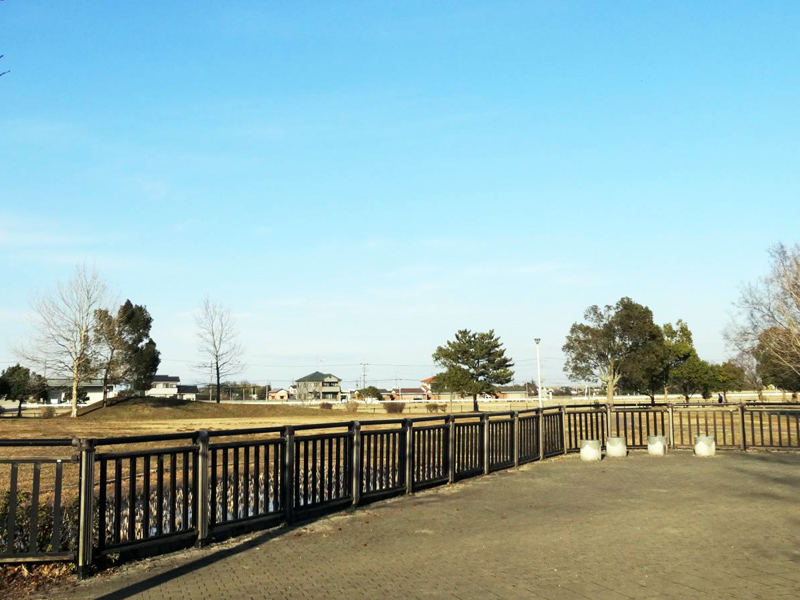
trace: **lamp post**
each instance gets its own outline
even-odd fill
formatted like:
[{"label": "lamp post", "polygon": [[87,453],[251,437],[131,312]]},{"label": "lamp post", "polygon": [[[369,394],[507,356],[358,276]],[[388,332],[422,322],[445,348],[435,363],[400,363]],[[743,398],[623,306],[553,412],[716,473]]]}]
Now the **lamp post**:
[{"label": "lamp post", "polygon": [[543,403],[541,381],[540,356],[540,352],[539,345],[542,338],[535,338],[537,359],[537,383],[539,404],[539,408],[542,409],[543,407]]}]

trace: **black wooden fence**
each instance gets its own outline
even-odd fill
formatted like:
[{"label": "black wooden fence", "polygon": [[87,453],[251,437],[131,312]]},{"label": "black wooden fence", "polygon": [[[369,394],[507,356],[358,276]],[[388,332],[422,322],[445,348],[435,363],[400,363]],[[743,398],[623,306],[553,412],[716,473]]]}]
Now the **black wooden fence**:
[{"label": "black wooden fence", "polygon": [[[720,448],[759,448],[800,449],[800,406],[787,404],[707,405],[682,404],[646,406],[569,406],[521,411],[278,427],[85,440],[0,440],[0,489],[8,490],[0,496],[0,562],[76,560],[81,575],[102,556],[153,551],[212,540],[246,530],[311,519],[321,514],[578,450],[582,439],[599,439],[603,445],[608,435],[624,437],[631,448],[645,447],[648,435],[665,435],[673,447],[691,447],[695,435],[714,435]],[[43,448],[63,456],[38,458],[3,458],[2,449],[14,447]]]}]

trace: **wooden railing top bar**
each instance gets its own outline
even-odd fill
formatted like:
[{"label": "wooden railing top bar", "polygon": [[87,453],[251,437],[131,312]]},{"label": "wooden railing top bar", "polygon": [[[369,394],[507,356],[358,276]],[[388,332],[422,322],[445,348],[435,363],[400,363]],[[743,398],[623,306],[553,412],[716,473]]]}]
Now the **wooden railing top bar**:
[{"label": "wooden railing top bar", "polygon": [[245,435],[281,433],[285,430],[283,426],[272,426],[270,427],[233,429],[225,430],[208,430],[209,437],[231,437]]},{"label": "wooden railing top bar", "polygon": [[178,440],[193,439],[198,435],[198,431],[179,433],[131,436],[119,437],[97,438],[93,439],[95,446],[103,446],[129,444],[145,443],[165,441],[173,441]]},{"label": "wooden railing top bar", "polygon": [[160,454],[167,454],[187,452],[192,452],[198,447],[194,445],[190,445],[188,446],[184,446],[128,451],[104,453],[98,455],[98,458],[109,459],[118,459],[137,458],[147,456],[152,456]]},{"label": "wooden railing top bar", "polygon": [[74,440],[72,439],[0,439],[0,447],[67,447],[75,445]]}]

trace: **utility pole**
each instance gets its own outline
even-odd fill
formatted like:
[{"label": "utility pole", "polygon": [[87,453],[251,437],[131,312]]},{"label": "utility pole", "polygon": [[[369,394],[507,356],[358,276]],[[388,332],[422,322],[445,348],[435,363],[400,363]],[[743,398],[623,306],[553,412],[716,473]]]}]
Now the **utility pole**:
[{"label": "utility pole", "polygon": [[537,358],[537,383],[538,389],[539,409],[543,408],[542,389],[541,380],[540,357],[540,349],[539,345],[542,338],[535,338]]},{"label": "utility pole", "polygon": [[367,374],[366,376],[367,370],[367,363],[361,363],[362,369],[362,389],[366,389],[366,384],[367,378],[366,380]]}]

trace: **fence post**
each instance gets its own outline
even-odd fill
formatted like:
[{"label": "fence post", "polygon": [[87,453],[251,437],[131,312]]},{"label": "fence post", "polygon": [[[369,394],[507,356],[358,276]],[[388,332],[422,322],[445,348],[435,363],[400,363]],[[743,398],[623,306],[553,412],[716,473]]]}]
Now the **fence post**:
[{"label": "fence post", "polygon": [[205,429],[197,432],[198,455],[197,466],[197,471],[194,475],[197,479],[197,496],[194,509],[197,516],[197,537],[196,546],[201,547],[208,543],[209,533],[209,514],[210,492],[209,469],[210,460],[209,439],[209,433]]},{"label": "fence post", "polygon": [[284,508],[285,521],[288,523],[293,523],[294,501],[294,496],[293,492],[294,484],[295,460],[295,435],[293,426],[284,426],[285,459],[283,466],[282,483],[283,483],[282,496],[282,500]]},{"label": "fence post", "polygon": [[544,413],[542,408],[538,408],[538,427],[539,449],[539,459],[540,461],[544,459]]},{"label": "fence post", "polygon": [[612,437],[612,428],[611,430],[612,422],[612,409],[610,404],[606,403],[606,433],[607,437]]},{"label": "fence post", "polygon": [[519,467],[519,415],[518,411],[512,411],[512,437],[513,435],[512,443],[514,463],[514,468]]},{"label": "fence post", "polygon": [[350,427],[353,442],[352,471],[353,475],[352,488],[353,505],[356,506],[360,503],[363,465],[361,458],[361,426],[359,421],[353,421]]},{"label": "fence post", "polygon": [[407,494],[413,494],[413,461],[414,457],[413,450],[413,421],[409,418],[405,418],[403,424],[403,428],[405,444],[405,469],[406,491]]},{"label": "fence post", "polygon": [[563,450],[563,454],[567,454],[567,430],[566,409],[564,406],[560,406],[561,418],[562,440]]},{"label": "fence post", "polygon": [[455,419],[452,414],[447,416],[448,422],[448,482],[452,484],[455,480]]},{"label": "fence post", "polygon": [[745,451],[747,450],[746,439],[745,410],[744,404],[740,404],[739,407],[740,433],[741,438],[740,443],[741,450]]},{"label": "fence post", "polygon": [[489,442],[490,436],[490,425],[489,416],[485,414],[481,415],[481,419],[483,426],[483,470],[484,474],[488,474],[490,470],[489,458],[490,454]]},{"label": "fence post", "polygon": [[93,542],[92,538],[93,528],[93,492],[95,449],[93,440],[89,439],[77,439],[80,456],[80,498],[78,544],[78,576],[82,579],[88,576],[92,562]]},{"label": "fence post", "polygon": [[673,449],[675,445],[674,438],[675,440],[674,433],[674,408],[671,402],[668,406],[669,431],[669,447]]}]

